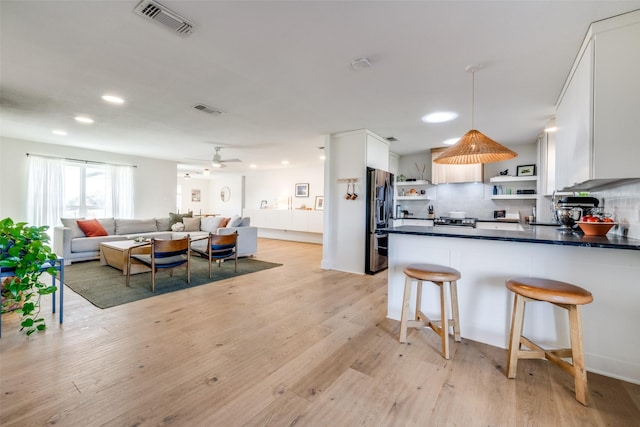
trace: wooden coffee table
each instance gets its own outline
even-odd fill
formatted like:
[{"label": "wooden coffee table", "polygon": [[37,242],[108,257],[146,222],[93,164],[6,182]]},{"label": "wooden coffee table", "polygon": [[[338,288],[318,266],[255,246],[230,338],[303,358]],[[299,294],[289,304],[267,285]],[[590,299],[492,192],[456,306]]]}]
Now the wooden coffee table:
[{"label": "wooden coffee table", "polygon": [[[136,247],[136,253],[150,253],[150,246],[139,246],[143,244],[130,240],[124,240],[122,241],[104,242],[99,244],[101,265],[109,265],[122,271],[125,276],[127,273],[126,269],[127,269],[129,254],[132,248]],[[145,265],[137,263],[131,263],[131,274],[150,272],[152,270]]]}]

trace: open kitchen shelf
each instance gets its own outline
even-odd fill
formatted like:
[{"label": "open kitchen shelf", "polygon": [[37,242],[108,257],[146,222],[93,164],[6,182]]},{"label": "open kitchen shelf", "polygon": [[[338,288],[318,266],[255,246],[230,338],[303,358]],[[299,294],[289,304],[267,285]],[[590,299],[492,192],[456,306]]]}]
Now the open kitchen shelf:
[{"label": "open kitchen shelf", "polygon": [[533,175],[535,176],[502,176],[492,177],[490,178],[490,182],[499,182],[497,183],[504,182],[526,182],[537,181],[537,176]]},{"label": "open kitchen shelf", "polygon": [[537,198],[537,194],[508,194],[504,195],[492,195],[491,199],[511,199],[530,200],[534,200]]},{"label": "open kitchen shelf", "polygon": [[408,196],[404,195],[406,196],[396,196],[396,200],[430,200],[428,196],[424,195]]},{"label": "open kitchen shelf", "polygon": [[430,186],[432,185],[429,181],[425,180],[418,180],[414,181],[396,181],[395,184],[397,186]]}]

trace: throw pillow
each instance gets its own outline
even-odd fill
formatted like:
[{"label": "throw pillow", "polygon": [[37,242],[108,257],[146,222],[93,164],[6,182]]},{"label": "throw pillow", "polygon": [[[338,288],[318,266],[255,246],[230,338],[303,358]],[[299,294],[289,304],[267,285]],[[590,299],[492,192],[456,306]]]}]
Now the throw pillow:
[{"label": "throw pillow", "polygon": [[200,225],[200,230],[203,231],[215,233],[218,227],[219,228],[221,223],[224,218],[219,216],[213,217],[205,217],[201,218]]},{"label": "throw pillow", "polygon": [[239,215],[235,215],[229,222],[227,225],[227,228],[232,227],[238,227],[242,220],[242,219]]},{"label": "throw pillow", "polygon": [[184,214],[174,213],[169,213],[170,224],[171,226],[176,223],[178,222],[182,222],[183,218],[187,217],[191,217],[193,216],[193,212],[189,211],[189,212]]},{"label": "throw pillow", "polygon": [[227,227],[228,222],[229,224],[230,218],[223,218],[220,223],[219,226],[219,228],[223,228]]},{"label": "throw pillow", "polygon": [[63,226],[71,229],[71,238],[87,237],[84,233],[78,226],[77,221],[86,219],[83,216],[78,218],[61,218],[60,221],[62,222]]},{"label": "throw pillow", "polygon": [[87,237],[107,236],[108,234],[107,232],[97,219],[92,219],[88,220],[78,220],[77,223],[78,227],[82,230]]},{"label": "throw pillow", "polygon": [[246,227],[250,226],[250,217],[243,217],[241,220],[240,224],[237,226],[242,227]]},{"label": "throw pillow", "polygon": [[155,218],[156,222],[157,230],[160,231],[167,231],[171,230],[170,217],[165,217],[167,218]]},{"label": "throw pillow", "polygon": [[98,218],[98,220],[103,227],[109,236],[110,235],[114,235],[116,227],[115,226],[115,220],[112,216],[112,218]]},{"label": "throw pillow", "polygon": [[182,222],[177,222],[171,226],[172,231],[177,232],[185,231],[184,230],[185,226],[184,225]]},{"label": "throw pillow", "polygon": [[183,220],[184,227],[185,227],[183,231],[189,232],[200,231],[200,223],[201,221],[199,217],[195,218],[184,217]]}]

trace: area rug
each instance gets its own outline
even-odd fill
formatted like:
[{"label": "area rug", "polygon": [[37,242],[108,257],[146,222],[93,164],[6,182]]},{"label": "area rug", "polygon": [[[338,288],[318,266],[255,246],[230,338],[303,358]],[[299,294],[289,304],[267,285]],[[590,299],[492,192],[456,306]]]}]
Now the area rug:
[{"label": "area rug", "polygon": [[208,278],[208,260],[193,256],[191,260],[191,284],[186,283],[186,269],[181,267],[174,270],[173,276],[169,276],[168,271],[160,270],[156,276],[156,293],[151,292],[151,273],[145,273],[131,275],[130,286],[125,286],[126,278],[121,271],[112,267],[100,265],[99,260],[74,263],[69,266],[65,267],[65,284],[74,291],[96,306],[103,309],[139,300],[188,288],[281,266],[282,264],[267,262],[249,258],[238,259],[237,274],[234,270],[234,261],[223,262],[221,268],[214,264],[212,278]]}]

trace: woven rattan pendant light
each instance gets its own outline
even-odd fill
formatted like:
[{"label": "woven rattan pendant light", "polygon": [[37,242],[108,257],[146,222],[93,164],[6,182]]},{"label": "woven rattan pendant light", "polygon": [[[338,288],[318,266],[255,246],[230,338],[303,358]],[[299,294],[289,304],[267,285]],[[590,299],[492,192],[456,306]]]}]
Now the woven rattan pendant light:
[{"label": "woven rattan pendant light", "polygon": [[507,148],[478,131],[474,129],[475,87],[475,71],[480,67],[476,66],[467,66],[466,71],[472,73],[472,130],[468,131],[456,144],[444,150],[433,162],[441,164],[468,164],[489,163],[507,160],[516,157],[517,153]]}]

